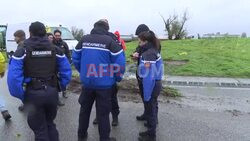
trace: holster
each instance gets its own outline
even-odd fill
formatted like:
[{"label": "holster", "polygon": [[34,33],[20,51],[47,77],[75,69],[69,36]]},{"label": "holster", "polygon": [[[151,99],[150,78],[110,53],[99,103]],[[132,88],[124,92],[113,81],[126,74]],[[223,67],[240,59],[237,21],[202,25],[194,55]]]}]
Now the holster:
[{"label": "holster", "polygon": [[52,77],[48,78],[32,78],[31,82],[27,84],[27,86],[35,90],[47,89],[48,86],[53,87],[57,87],[57,78],[55,77]]}]

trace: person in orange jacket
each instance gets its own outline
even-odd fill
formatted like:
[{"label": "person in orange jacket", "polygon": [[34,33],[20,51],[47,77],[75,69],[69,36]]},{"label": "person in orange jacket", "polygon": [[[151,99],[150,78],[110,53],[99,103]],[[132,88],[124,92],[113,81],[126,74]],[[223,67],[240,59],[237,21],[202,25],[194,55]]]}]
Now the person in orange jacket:
[{"label": "person in orange jacket", "polygon": [[126,49],[125,41],[122,39],[121,39],[119,31],[117,31],[114,33],[122,45],[123,50],[125,51]]}]

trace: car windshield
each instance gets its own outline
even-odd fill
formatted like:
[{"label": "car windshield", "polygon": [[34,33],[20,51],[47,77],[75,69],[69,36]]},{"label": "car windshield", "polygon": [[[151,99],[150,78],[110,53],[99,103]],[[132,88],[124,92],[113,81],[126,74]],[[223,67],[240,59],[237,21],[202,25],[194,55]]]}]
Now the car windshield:
[{"label": "car windshield", "polygon": [[62,36],[61,36],[63,40],[75,40],[75,39],[72,34],[69,30],[70,29],[68,29],[64,27],[49,27],[48,29],[47,27],[47,32],[55,33],[53,32],[57,29],[58,29],[62,32]]}]

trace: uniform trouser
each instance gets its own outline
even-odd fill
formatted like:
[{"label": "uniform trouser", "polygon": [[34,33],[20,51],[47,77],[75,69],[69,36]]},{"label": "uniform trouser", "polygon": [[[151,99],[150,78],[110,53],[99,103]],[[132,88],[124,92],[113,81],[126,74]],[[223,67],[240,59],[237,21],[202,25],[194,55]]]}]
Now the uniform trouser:
[{"label": "uniform trouser", "polygon": [[146,114],[145,109],[145,105],[143,93],[143,85],[141,80],[137,77],[138,84],[139,88],[140,95],[142,99],[144,107],[144,111],[142,115],[145,116]]},{"label": "uniform trouser", "polygon": [[[142,99],[144,105],[144,109],[143,116],[146,116],[146,109],[145,111],[146,107],[143,94],[143,84],[141,79],[137,76],[137,78],[139,89],[140,95]],[[158,101],[156,107],[157,123],[158,121]]]},{"label": "uniform trouser", "polygon": [[112,102],[112,109],[111,114],[112,112],[112,117],[117,117],[118,116],[120,112],[119,107],[117,93],[118,93],[118,89],[117,84],[115,84],[112,89],[111,104]]},{"label": "uniform trouser", "polygon": [[[112,117],[118,117],[119,113],[120,113],[118,101],[117,92],[118,94],[118,89],[117,84],[114,84],[112,88],[111,103],[112,107],[111,111],[112,115]],[[97,116],[97,113],[96,114]]]},{"label": "uniform trouser", "polygon": [[160,81],[156,81],[155,86],[152,93],[151,98],[149,101],[145,102],[146,113],[147,117],[147,121],[149,126],[148,131],[151,136],[155,136],[156,134],[157,115],[158,113],[158,97],[162,88],[162,82]]},{"label": "uniform trouser", "polygon": [[58,93],[57,88],[48,86],[46,89],[34,90],[31,88],[27,88],[25,95],[25,103],[27,107],[28,115],[28,124],[29,126],[33,131],[35,135],[35,141],[59,141],[59,135],[55,125],[54,120],[56,117],[57,113]]},{"label": "uniform trouser", "polygon": [[111,102],[112,88],[104,89],[98,89],[84,88],[84,92],[83,90],[82,93],[79,98],[79,102],[81,106],[80,110],[79,119],[78,137],[83,137],[87,132],[89,125],[89,121],[92,108],[94,101],[96,101],[96,108],[97,114],[98,128],[100,136],[100,140],[103,141],[108,140],[110,135],[110,125],[109,114],[111,111]]}]

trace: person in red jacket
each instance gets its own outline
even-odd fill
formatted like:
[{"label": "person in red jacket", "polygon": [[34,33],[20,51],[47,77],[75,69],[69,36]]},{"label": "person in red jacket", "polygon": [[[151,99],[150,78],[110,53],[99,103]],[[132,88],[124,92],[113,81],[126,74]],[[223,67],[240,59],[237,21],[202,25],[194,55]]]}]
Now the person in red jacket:
[{"label": "person in red jacket", "polygon": [[121,39],[119,31],[117,31],[114,33],[122,45],[123,50],[125,51],[126,49],[125,41],[122,39]]}]

